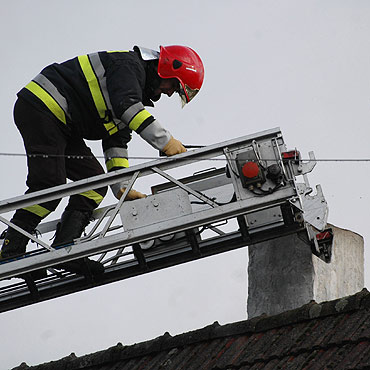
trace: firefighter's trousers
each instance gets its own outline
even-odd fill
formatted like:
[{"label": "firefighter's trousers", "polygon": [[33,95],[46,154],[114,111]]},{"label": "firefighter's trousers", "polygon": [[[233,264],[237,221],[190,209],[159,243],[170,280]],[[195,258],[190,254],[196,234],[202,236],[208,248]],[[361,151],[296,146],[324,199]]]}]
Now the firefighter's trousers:
[{"label": "firefighter's trousers", "polygon": [[[28,174],[26,183],[28,187],[27,193],[41,190],[66,183],[67,178],[74,181],[105,173],[104,169],[93,155],[90,149],[85,143],[83,139],[75,134],[48,111],[36,108],[25,100],[19,97],[14,108],[14,120],[22,136],[27,156]],[[12,220],[17,224],[37,224],[58,206],[60,199],[28,207],[16,212]],[[97,207],[104,197],[107,191],[107,187],[93,189],[77,195],[72,195],[65,210],[91,211]]]}]

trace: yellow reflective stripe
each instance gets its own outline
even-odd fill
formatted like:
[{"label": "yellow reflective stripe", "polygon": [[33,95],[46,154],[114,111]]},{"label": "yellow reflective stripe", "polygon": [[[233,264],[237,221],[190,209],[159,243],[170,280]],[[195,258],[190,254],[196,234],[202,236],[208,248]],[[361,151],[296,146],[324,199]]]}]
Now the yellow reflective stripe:
[{"label": "yellow reflective stripe", "polygon": [[106,129],[109,133],[111,135],[117,132],[118,130],[117,126],[112,122],[108,122],[110,123],[105,123],[104,125]]},{"label": "yellow reflective stripe", "polygon": [[105,118],[106,113],[107,109],[98,81],[90,63],[88,55],[84,55],[78,57],[79,62],[82,70],[88,83],[91,95],[92,95],[95,105],[101,118]]},{"label": "yellow reflective stripe", "polygon": [[108,171],[115,167],[122,167],[127,168],[129,167],[129,163],[127,159],[125,158],[110,158],[106,163],[106,167]]},{"label": "yellow reflective stripe", "polygon": [[66,124],[66,119],[65,114],[63,110],[54,99],[52,96],[36,83],[32,81],[24,87],[27,89],[40,99],[48,108],[59,120],[65,124]]},{"label": "yellow reflective stripe", "polygon": [[[78,57],[79,62],[84,75],[87,82],[93,99],[100,118],[105,119],[107,110],[107,106],[103,95],[97,78],[90,62],[88,55],[83,55]],[[119,131],[115,124],[111,121],[112,122],[103,123],[106,129],[109,133],[111,135]]]},{"label": "yellow reflective stripe", "polygon": [[145,109],[141,111],[130,121],[129,128],[135,131],[139,128],[142,123],[149,117],[152,115]]},{"label": "yellow reflective stripe", "polygon": [[30,206],[23,208],[23,209],[28,211],[32,213],[37,215],[42,218],[46,217],[47,215],[51,213],[51,211],[39,205],[32,205],[34,206]]},{"label": "yellow reflective stripe", "polygon": [[85,197],[94,201],[98,205],[102,202],[103,198],[103,196],[98,193],[97,192],[93,190],[89,190],[79,194]]},{"label": "yellow reflective stripe", "polygon": [[107,51],[107,53],[111,53],[122,52],[129,52],[129,50],[115,50],[113,51]]}]

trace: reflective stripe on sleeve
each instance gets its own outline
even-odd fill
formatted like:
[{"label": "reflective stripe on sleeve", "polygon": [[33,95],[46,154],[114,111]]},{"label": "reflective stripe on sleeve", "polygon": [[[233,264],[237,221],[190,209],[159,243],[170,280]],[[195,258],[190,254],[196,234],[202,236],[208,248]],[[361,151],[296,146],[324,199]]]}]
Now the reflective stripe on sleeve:
[{"label": "reflective stripe on sleeve", "polygon": [[129,163],[127,157],[128,157],[128,153],[127,149],[118,147],[114,147],[108,149],[104,152],[105,162],[107,170],[110,171],[112,168],[117,167],[127,168],[129,167]]},{"label": "reflective stripe on sleeve", "polygon": [[106,162],[106,167],[109,172],[111,169],[116,167],[127,168],[129,167],[129,163],[127,158],[112,158],[107,161]]},{"label": "reflective stripe on sleeve", "polygon": [[118,157],[127,158],[128,156],[128,150],[124,148],[118,147],[112,147],[104,151],[104,156],[106,161],[107,160],[114,157]]},{"label": "reflective stripe on sleeve", "polygon": [[139,129],[140,125],[142,125],[147,118],[152,117],[152,116],[146,109],[143,110],[136,114],[129,124],[129,128],[135,131],[136,131]]},{"label": "reflective stripe on sleeve", "polygon": [[32,81],[24,87],[27,89],[40,99],[48,108],[59,120],[65,124],[66,124],[66,117],[65,113],[56,100],[45,90],[35,82],[33,81]]},{"label": "reflective stripe on sleeve", "polygon": [[127,125],[129,125],[130,122],[136,114],[145,109],[144,105],[140,102],[137,102],[131,106],[123,113],[121,117],[121,121]]}]

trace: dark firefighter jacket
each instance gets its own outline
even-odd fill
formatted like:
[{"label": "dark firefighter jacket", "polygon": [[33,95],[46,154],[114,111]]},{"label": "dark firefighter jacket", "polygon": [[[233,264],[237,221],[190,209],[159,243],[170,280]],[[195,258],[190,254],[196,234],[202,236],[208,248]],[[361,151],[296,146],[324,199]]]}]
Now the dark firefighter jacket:
[{"label": "dark firefighter jacket", "polygon": [[89,140],[97,140],[101,139],[108,172],[114,170],[128,166],[127,144],[130,140],[132,129],[153,147],[160,150],[166,145],[172,135],[145,109],[144,105],[154,106],[152,102],[145,94],[146,76],[146,63],[141,57],[139,49],[135,47],[134,51],[99,52],[80,56],[59,64],[55,63],[47,67],[17,94],[32,104],[50,112],[71,131],[71,135],[76,135]]}]

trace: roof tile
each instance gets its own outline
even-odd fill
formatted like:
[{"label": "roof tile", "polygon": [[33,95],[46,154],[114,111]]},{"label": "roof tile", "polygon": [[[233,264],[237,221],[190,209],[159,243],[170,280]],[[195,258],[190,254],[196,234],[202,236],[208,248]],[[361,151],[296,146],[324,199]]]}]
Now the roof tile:
[{"label": "roof tile", "polygon": [[262,316],[253,319],[220,326],[217,322],[204,328],[172,337],[168,332],[153,340],[129,346],[119,344],[106,350],[89,355],[77,357],[73,354],[60,360],[32,367],[22,364],[16,370],[165,370],[196,370],[287,369],[361,369],[370,368],[370,294],[366,289],[354,295],[337,300],[319,304],[312,302],[297,309],[273,316]]}]

